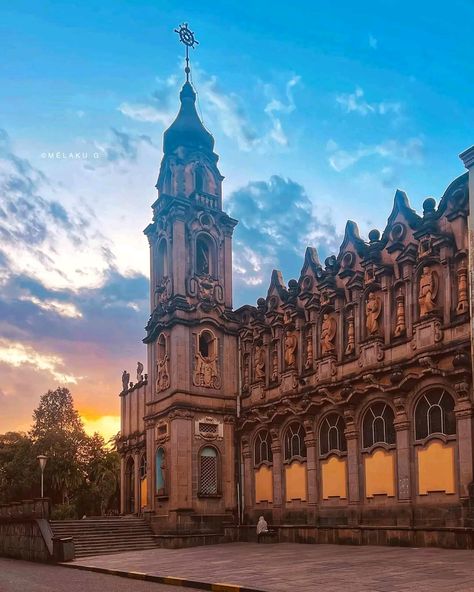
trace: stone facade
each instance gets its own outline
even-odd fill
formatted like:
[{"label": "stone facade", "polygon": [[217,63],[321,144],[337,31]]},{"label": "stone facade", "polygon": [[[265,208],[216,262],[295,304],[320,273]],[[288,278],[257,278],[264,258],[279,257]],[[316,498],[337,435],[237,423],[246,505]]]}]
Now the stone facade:
[{"label": "stone facade", "polygon": [[280,273],[274,270],[267,297],[234,311],[232,305],[232,233],[236,222],[222,211],[222,181],[213,139],[196,114],[194,89],[188,82],[181,89],[181,110],[164,137],[164,154],[157,184],[158,198],[153,205],[153,222],[144,230],[150,244],[151,314],[146,330],[148,375],[138,374],[136,384],[125,384],[121,397],[122,513],[145,512],[158,532],[202,532],[226,523],[253,523],[263,513],[271,524],[353,527],[451,527],[470,526],[473,473],[473,439],[467,218],[469,207],[468,174],[453,181],[439,201],[426,199],[421,216],[411,209],[406,195],[398,190],[384,232],[370,231],[368,242],[360,238],[356,224],[348,221],[340,252],[320,263],[316,250],[308,247],[300,277],[285,284]]}]

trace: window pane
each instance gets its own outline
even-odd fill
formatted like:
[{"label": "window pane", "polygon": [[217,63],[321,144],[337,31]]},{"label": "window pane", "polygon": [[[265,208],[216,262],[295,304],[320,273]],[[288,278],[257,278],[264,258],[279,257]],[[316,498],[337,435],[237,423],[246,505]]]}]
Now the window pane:
[{"label": "window pane", "polygon": [[429,434],[438,433],[443,433],[442,422],[442,409],[437,405],[433,405],[429,410]]},{"label": "window pane", "polygon": [[416,439],[425,439],[428,435],[428,424],[427,417],[429,405],[424,395],[419,401],[416,408],[415,413],[415,431]]}]

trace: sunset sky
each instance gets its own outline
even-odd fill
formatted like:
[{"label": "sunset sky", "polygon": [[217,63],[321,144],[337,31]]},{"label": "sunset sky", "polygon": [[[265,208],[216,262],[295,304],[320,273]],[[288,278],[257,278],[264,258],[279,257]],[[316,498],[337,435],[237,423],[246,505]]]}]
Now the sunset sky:
[{"label": "sunset sky", "polygon": [[357,221],[363,237],[373,226],[383,230],[397,187],[406,191],[417,210],[427,196],[439,198],[452,179],[464,172],[458,154],[474,143],[474,66],[471,49],[474,3],[470,0],[453,0],[448,3],[381,0],[362,2],[213,1],[16,1],[0,8],[0,341],[0,431],[27,429],[41,393],[62,384],[70,388],[89,433],[98,430],[107,437],[118,430],[120,376],[125,367],[133,376],[138,360],[146,361],[142,340],[148,316],[148,245],[142,231],[149,222],[162,149],[162,133],[176,115],[182,80],[182,49],[173,30],[187,20],[201,44],[192,53],[193,77],[204,122],[214,135],[224,181],[224,209],[240,221],[234,239],[234,304],[238,306],[266,294],[272,268],[281,268],[286,281],[299,275],[306,245],[317,246],[321,260],[337,251],[347,218]]}]

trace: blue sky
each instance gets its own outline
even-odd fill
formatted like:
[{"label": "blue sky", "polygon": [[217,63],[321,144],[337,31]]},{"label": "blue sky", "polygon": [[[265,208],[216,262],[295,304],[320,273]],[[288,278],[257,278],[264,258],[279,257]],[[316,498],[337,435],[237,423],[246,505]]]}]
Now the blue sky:
[{"label": "blue sky", "polygon": [[[266,294],[272,268],[281,268],[286,280],[298,276],[307,243],[317,247],[322,259],[337,250],[347,218],[356,220],[364,237],[373,226],[383,230],[397,188],[404,189],[417,210],[428,195],[439,198],[452,179],[464,171],[458,154],[473,143],[474,95],[471,49],[474,2],[463,0],[447,3],[418,1],[336,2],[128,2],[16,1],[0,8],[0,256],[0,370],[2,374],[0,430],[28,424],[31,410],[42,391],[64,381],[73,388],[90,429],[115,425],[118,412],[117,391],[122,366],[131,368],[144,353],[140,341],[147,316],[146,285],[148,250],[142,231],[149,221],[161,154],[162,133],[177,112],[183,53],[173,29],[183,21],[189,22],[201,44],[192,53],[193,77],[204,122],[214,135],[225,180],[225,208],[240,221],[235,234],[235,306]],[[82,158],[44,157],[44,153],[77,153]]]}]

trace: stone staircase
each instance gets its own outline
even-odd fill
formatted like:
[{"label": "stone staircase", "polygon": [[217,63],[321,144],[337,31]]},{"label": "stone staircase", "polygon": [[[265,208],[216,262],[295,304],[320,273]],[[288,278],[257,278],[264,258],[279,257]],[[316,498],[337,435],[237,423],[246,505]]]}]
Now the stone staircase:
[{"label": "stone staircase", "polygon": [[115,517],[111,518],[92,518],[77,520],[50,521],[51,528],[54,536],[73,537],[76,558],[98,555],[157,548],[158,544],[149,525],[144,519],[133,517]]}]

